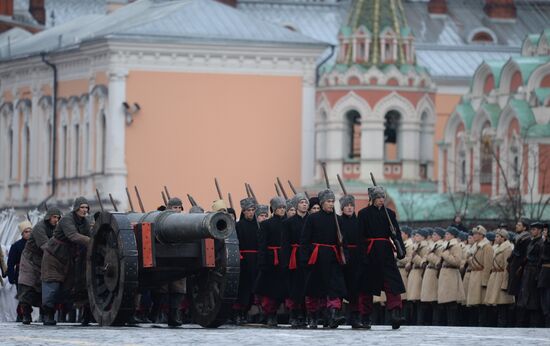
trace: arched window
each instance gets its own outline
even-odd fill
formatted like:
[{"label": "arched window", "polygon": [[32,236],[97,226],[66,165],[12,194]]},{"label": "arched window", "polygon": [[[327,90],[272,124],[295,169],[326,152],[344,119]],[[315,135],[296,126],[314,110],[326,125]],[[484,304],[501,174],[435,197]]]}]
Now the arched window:
[{"label": "arched window", "polygon": [[484,185],[488,185],[492,184],[492,177],[493,169],[492,171],[493,159],[493,149],[492,136],[488,132],[490,128],[489,122],[485,122],[480,140],[480,184]]},{"label": "arched window", "polygon": [[388,112],[385,116],[384,142],[385,146],[384,155],[386,161],[394,161],[399,160],[400,156],[398,150],[399,146],[399,125],[401,117],[400,113],[393,110]]},{"label": "arched window", "polygon": [[461,157],[461,163],[460,168],[461,166],[460,175],[460,180],[462,186],[466,185],[466,162],[465,157]]},{"label": "arched window", "polygon": [[471,40],[472,42],[483,43],[494,43],[494,39],[493,38],[489,33],[482,31],[480,31],[473,35],[472,39]]},{"label": "arched window", "polygon": [[346,143],[347,153],[346,157],[349,159],[359,159],[361,156],[361,126],[360,115],[356,110],[352,110],[346,113]]}]

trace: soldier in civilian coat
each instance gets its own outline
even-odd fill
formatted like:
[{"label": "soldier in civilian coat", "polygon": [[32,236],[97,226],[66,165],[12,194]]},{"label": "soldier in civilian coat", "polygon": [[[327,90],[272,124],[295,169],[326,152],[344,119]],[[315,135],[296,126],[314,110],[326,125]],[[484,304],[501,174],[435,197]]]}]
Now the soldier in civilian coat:
[{"label": "soldier in civilian coat", "polygon": [[542,309],[545,319],[545,327],[550,327],[550,238],[548,232],[548,222],[543,227],[543,237],[544,241],[541,256],[541,269],[538,280],[538,287],[540,291],[541,299],[541,305]]},{"label": "soldier in civilian coat", "polygon": [[496,231],[493,261],[490,277],[487,286],[487,292],[485,298],[485,304],[489,306],[489,312],[491,316],[496,316],[498,327],[508,327],[508,312],[509,308],[514,302],[514,296],[507,293],[508,281],[507,260],[510,256],[513,250],[513,246],[508,239],[508,232],[504,229],[499,229]]},{"label": "soldier in civilian coat", "polygon": [[475,326],[476,322],[480,326],[487,326],[488,318],[486,306],[484,302],[485,298],[486,290],[493,262],[493,248],[489,241],[485,237],[487,231],[483,226],[479,225],[473,228],[473,237],[475,242],[474,246],[475,250],[472,257],[469,259],[468,266],[471,270],[468,286],[468,291],[466,304],[471,308],[471,321]]},{"label": "soldier in civilian coat", "polygon": [[43,254],[43,248],[47,242],[53,235],[54,230],[62,214],[58,208],[54,207],[49,207],[43,220],[39,222],[34,226],[30,237],[26,244],[22,254],[20,265],[20,274],[18,280],[19,287],[17,297],[23,309],[23,324],[30,324],[31,320],[32,306],[41,307],[41,288],[42,284],[41,277],[41,266]]},{"label": "soldier in civilian coat", "polygon": [[74,202],[72,212],[68,215],[62,218],[54,231],[54,235],[49,239],[44,248],[44,254],[42,260],[41,272],[42,286],[42,301],[44,312],[44,325],[55,325],[54,315],[56,304],[63,303],[67,295],[75,286],[74,268],[76,259],[79,255],[80,246],[85,247],[89,244],[90,224],[86,217],[89,212],[89,204],[86,198],[82,197],[77,197]]},{"label": "soldier in civilian coat", "polygon": [[537,282],[539,278],[540,270],[540,260],[543,248],[544,242],[542,238],[542,223],[535,222],[530,225],[531,240],[528,246],[526,258],[527,260],[522,277],[520,293],[518,297],[517,306],[527,311],[521,324],[531,327],[538,327],[542,325],[542,315],[539,290]]},{"label": "soldier in civilian coat", "polygon": [[441,315],[446,321],[446,325],[451,326],[457,326],[459,322],[458,309],[458,303],[464,300],[464,289],[460,271],[460,266],[462,259],[462,248],[458,238],[460,231],[450,225],[445,232],[445,244],[441,253],[441,267],[438,280],[438,297],[437,301],[440,306],[440,311]]}]

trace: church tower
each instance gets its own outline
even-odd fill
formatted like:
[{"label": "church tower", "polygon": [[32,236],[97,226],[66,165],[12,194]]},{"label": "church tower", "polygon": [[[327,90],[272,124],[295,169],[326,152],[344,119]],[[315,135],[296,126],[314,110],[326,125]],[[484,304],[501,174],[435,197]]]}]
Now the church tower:
[{"label": "church tower", "polygon": [[[416,62],[414,37],[407,23],[401,0],[353,0],[348,19],[339,32],[339,45],[336,49],[331,63],[325,64],[320,72],[316,98],[316,177],[321,180],[320,162],[326,162],[328,174],[332,180],[338,173],[345,179],[370,184],[370,171],[381,181],[406,181],[411,182],[433,179],[435,109],[434,104],[435,87],[428,72]],[[350,186],[363,186],[350,182]]]}]

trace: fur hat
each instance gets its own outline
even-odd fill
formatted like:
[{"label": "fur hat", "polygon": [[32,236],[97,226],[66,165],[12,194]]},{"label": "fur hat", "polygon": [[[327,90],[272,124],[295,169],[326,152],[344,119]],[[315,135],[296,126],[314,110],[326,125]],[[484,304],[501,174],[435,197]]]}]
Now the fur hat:
[{"label": "fur hat", "polygon": [[497,229],[495,233],[500,236],[507,240],[509,239],[509,235],[508,231],[505,231],[507,230],[500,228],[502,229]]},{"label": "fur hat", "polygon": [[326,189],[321,191],[318,193],[319,203],[321,207],[322,205],[322,204],[328,200],[332,199],[333,200],[335,199],[335,195],[334,194],[330,189]]},{"label": "fur hat", "polygon": [[249,198],[245,198],[240,201],[240,205],[242,210],[246,210],[250,208],[255,208],[257,204],[256,200],[252,197],[247,197]]},{"label": "fur hat", "polygon": [[227,210],[227,206],[224,200],[223,199],[219,199],[214,201],[211,208],[213,212],[221,211],[225,211]]},{"label": "fur hat", "polygon": [[189,211],[190,214],[194,214],[195,213],[200,214],[204,213],[204,209],[201,207],[197,205],[193,206],[192,206]]},{"label": "fur hat", "polygon": [[296,209],[296,207],[295,200],[292,198],[290,198],[286,200],[286,206],[287,210],[292,208]]},{"label": "fur hat", "polygon": [[277,209],[283,207],[287,208],[286,207],[286,201],[283,197],[275,196],[277,197],[273,197],[270,201],[270,206],[273,212]]},{"label": "fur hat", "polygon": [[258,204],[256,207],[255,215],[258,216],[262,214],[264,214],[268,215],[269,207],[266,205]]},{"label": "fur hat", "polygon": [[445,234],[445,229],[444,229],[440,227],[437,227],[433,229],[432,234],[437,234],[442,238],[444,238]]},{"label": "fur hat", "polygon": [[[450,226],[444,231],[448,233],[449,233],[455,237],[455,238],[459,237],[460,232],[456,227]],[[467,237],[466,238],[467,240]]]},{"label": "fur hat", "polygon": [[417,230],[416,233],[417,234],[425,238],[427,238],[430,233],[427,228],[421,228]]},{"label": "fur hat", "polygon": [[373,187],[369,187],[368,190],[369,199],[372,201],[373,201],[378,198],[385,198],[386,196],[385,189],[381,186],[375,186]]},{"label": "fur hat", "polygon": [[472,233],[475,234],[480,234],[484,236],[485,236],[487,235],[487,231],[483,226],[479,225],[472,229]]},{"label": "fur hat", "polygon": [[171,208],[174,207],[179,206],[183,208],[183,204],[181,199],[177,197],[172,197],[174,198],[170,198],[167,204],[167,208]]},{"label": "fur hat", "polygon": [[469,233],[465,232],[460,231],[458,235],[458,236],[461,241],[466,241],[468,238],[468,234]]},{"label": "fur hat", "polygon": [[486,237],[489,241],[493,242],[495,239],[496,233],[492,231],[488,231],[490,232],[487,232]]},{"label": "fur hat", "polygon": [[26,220],[19,223],[18,227],[21,234],[22,234],[24,230],[28,229],[30,228],[31,230],[33,226],[32,225],[30,221]]},{"label": "fur hat", "polygon": [[309,200],[309,204],[308,211],[310,211],[313,206],[316,205],[320,206],[320,202],[318,197],[311,197]]},{"label": "fur hat", "polygon": [[354,196],[350,195],[345,195],[340,198],[339,202],[342,209],[346,206],[351,204],[354,208],[355,206],[355,200]]},{"label": "fur hat", "polygon": [[51,217],[55,215],[61,217],[62,215],[62,213],[60,209],[54,206],[50,206],[47,211],[45,215],[44,220],[48,221]]},{"label": "fur hat", "polygon": [[88,201],[85,197],[81,196],[79,197],[77,197],[74,201],[72,211],[77,211],[80,207],[81,205],[85,204],[89,206],[89,202]]}]

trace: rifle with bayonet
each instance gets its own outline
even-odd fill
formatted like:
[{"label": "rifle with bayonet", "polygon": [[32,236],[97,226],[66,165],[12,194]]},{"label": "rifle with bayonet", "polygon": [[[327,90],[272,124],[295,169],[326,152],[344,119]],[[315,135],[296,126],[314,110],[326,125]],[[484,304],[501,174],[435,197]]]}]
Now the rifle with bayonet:
[{"label": "rifle with bayonet", "polygon": [[[343,244],[343,237],[338,220],[338,217],[336,213],[336,210],[334,208],[333,212],[336,226],[337,244],[340,255],[341,260],[341,264],[345,265],[346,261]],[[322,163],[323,172],[326,184],[326,188],[330,190],[330,185],[328,177],[326,170],[326,163]]]}]

